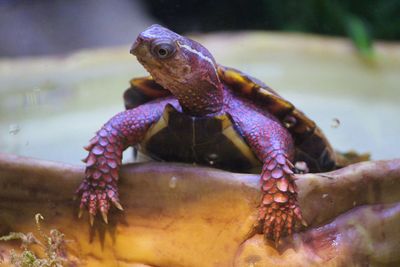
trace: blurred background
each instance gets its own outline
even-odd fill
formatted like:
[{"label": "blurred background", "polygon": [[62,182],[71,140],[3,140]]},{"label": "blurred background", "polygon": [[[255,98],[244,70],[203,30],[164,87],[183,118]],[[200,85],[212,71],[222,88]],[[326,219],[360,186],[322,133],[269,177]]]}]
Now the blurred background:
[{"label": "blurred background", "polygon": [[188,34],[208,47],[219,63],[241,69],[264,81],[301,109],[319,124],[337,149],[344,151],[353,150],[372,153],[372,159],[381,159],[399,157],[400,47],[400,0],[353,0],[347,1],[319,0],[289,1],[257,0],[142,0],[120,0],[116,1],[96,0],[0,0],[0,152],[5,152],[73,163],[77,163],[86,154],[81,148],[108,119],[123,109],[122,95],[130,78],[147,74],[127,51],[139,32],[154,23],[159,23],[183,34]]},{"label": "blurred background", "polygon": [[225,0],[217,1],[195,0],[120,0],[116,1],[98,0],[42,0],[38,1],[26,0],[0,0],[0,57],[52,54],[62,54],[82,48],[106,46],[129,43],[140,30],[152,23],[160,23],[179,32],[202,32],[248,30],[264,30],[315,33],[324,35],[345,36],[351,38],[358,49],[365,54],[371,52],[373,39],[395,41],[400,38],[400,0],[341,0],[306,0],[302,1],[290,0],[283,1],[273,0]]}]

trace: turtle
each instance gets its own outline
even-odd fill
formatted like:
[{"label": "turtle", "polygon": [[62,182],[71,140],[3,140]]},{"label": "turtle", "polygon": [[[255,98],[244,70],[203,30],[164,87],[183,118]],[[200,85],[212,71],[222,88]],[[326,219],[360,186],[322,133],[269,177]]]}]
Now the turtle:
[{"label": "turtle", "polygon": [[236,69],[217,64],[210,52],[201,44],[189,38],[180,35],[160,25],[152,25],[138,35],[130,51],[151,75],[132,79],[124,97],[126,110],[119,113],[103,125],[85,148],[89,152],[84,161],[86,165],[85,176],[76,193],[80,196],[80,216],[87,208],[92,226],[98,211],[107,224],[109,210],[112,204],[118,209],[123,210],[119,200],[117,181],[122,158],[122,152],[127,148],[133,146],[156,160],[191,163],[219,168],[235,172],[253,172],[257,169],[260,174],[260,188],[262,193],[258,210],[257,227],[267,239],[278,242],[282,236],[290,236],[305,223],[297,199],[297,189],[295,181],[295,162],[305,162],[311,172],[329,171],[336,167],[336,153],[317,124],[275,91],[259,80]]}]

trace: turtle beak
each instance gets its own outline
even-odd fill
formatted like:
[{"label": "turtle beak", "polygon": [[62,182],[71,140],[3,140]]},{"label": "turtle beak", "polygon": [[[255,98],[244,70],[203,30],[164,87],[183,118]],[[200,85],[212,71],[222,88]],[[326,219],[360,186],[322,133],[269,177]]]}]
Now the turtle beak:
[{"label": "turtle beak", "polygon": [[132,46],[130,50],[130,53],[136,57],[142,65],[151,66],[160,66],[160,64],[157,60],[152,57],[147,45],[149,41],[143,37],[139,36],[136,40]]},{"label": "turtle beak", "polygon": [[145,46],[145,39],[140,35],[139,35],[136,40],[131,47],[130,52],[131,54],[136,56],[140,55],[141,52]]},{"label": "turtle beak", "polygon": [[138,38],[134,43],[131,48],[130,51],[131,54],[136,56],[140,45],[141,45],[141,40]]}]

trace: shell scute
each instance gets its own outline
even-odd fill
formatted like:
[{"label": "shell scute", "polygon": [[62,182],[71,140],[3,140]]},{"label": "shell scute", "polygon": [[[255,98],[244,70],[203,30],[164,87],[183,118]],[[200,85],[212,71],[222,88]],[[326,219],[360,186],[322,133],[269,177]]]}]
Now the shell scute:
[{"label": "shell scute", "polygon": [[240,96],[252,100],[280,120],[283,126],[286,127],[293,137],[296,145],[296,154],[301,155],[301,159],[306,158],[306,161],[312,161],[310,168],[314,171],[324,171],[331,170],[335,167],[336,159],[336,154],[321,129],[317,126],[315,122],[306,116],[303,112],[299,110],[291,103],[282,97],[272,89],[262,82],[236,69],[218,65],[218,73],[220,78],[223,83]]}]

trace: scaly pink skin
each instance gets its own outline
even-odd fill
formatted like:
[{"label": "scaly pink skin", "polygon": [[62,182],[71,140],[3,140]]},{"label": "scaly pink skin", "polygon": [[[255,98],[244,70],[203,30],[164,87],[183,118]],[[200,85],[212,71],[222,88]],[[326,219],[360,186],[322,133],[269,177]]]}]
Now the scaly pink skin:
[{"label": "scaly pink skin", "polygon": [[133,109],[119,113],[103,126],[87,147],[89,154],[86,160],[86,176],[78,191],[81,196],[81,210],[87,207],[90,215],[91,222],[99,209],[106,223],[111,201],[118,208],[123,209],[119,203],[117,186],[118,172],[121,163],[122,151],[129,146],[140,143],[149,127],[160,117],[167,103],[171,103],[177,108],[192,116],[211,116],[223,114],[230,114],[235,124],[249,145],[263,164],[262,172],[260,181],[263,194],[259,210],[258,222],[262,226],[265,236],[278,242],[282,235],[292,233],[296,223],[302,222],[302,217],[297,201],[297,191],[293,176],[294,143],[292,137],[285,127],[274,117],[250,100],[237,96],[221,82],[217,75],[215,61],[210,53],[201,45],[158,25],[154,25],[139,35],[131,51],[151,74],[156,82],[171,92],[174,96],[155,100]]},{"label": "scaly pink skin", "polygon": [[114,204],[118,209],[122,210],[119,200],[117,181],[118,181],[118,172],[121,164],[122,156],[122,152],[128,147],[139,143],[145,135],[148,128],[156,121],[160,118],[167,103],[177,106],[177,101],[170,97],[162,99],[158,99],[135,109],[123,111],[112,118],[97,132],[95,137],[91,139],[90,144],[85,148],[90,152],[85,160],[86,164],[85,177],[77,191],[77,195],[81,195],[80,212],[80,217],[84,208],[87,207],[90,215],[90,221],[93,225],[93,219],[99,210],[105,222],[107,222],[107,216],[110,206],[110,202]]},{"label": "scaly pink skin", "polygon": [[[296,222],[303,222],[297,199],[297,190],[293,177],[293,166],[292,162],[294,157],[294,142],[289,132],[274,118],[266,112],[250,101],[238,97],[232,96],[226,107],[226,112],[230,114],[246,140],[263,164],[262,172],[260,182],[263,194],[259,209],[258,223],[263,225],[263,231],[266,236],[278,242],[282,234],[291,235]],[[229,99],[226,95],[224,99]]]}]

